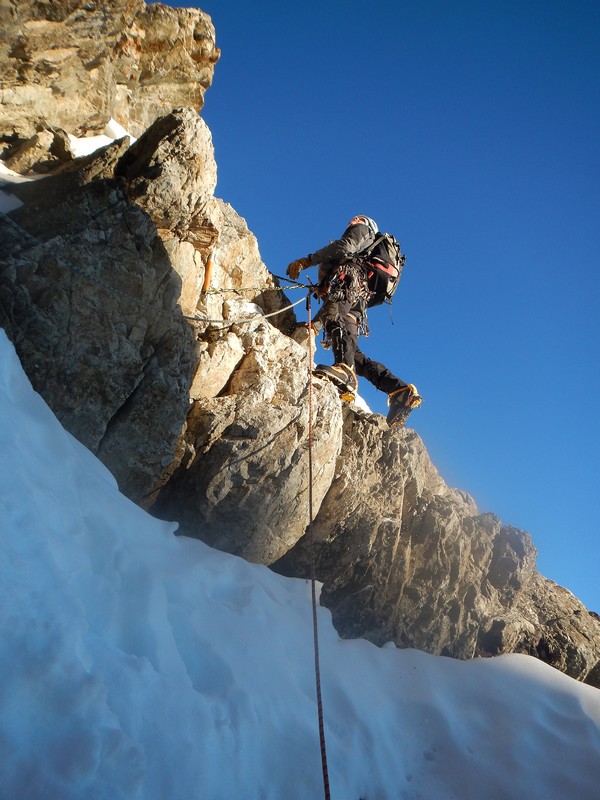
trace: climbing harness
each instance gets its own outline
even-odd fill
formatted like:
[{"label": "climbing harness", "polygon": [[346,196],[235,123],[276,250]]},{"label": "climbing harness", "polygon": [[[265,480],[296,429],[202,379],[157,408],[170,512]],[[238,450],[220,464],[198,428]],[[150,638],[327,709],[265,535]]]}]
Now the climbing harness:
[{"label": "climbing harness", "polygon": [[366,273],[359,265],[351,262],[336,267],[328,285],[325,297],[332,302],[349,302],[352,306],[360,301],[364,301],[365,307],[371,295],[368,286]]},{"label": "climbing harness", "polygon": [[312,325],[311,308],[312,287],[306,298],[306,304],[308,320],[307,325],[309,333],[308,359],[309,373],[309,395],[308,450],[308,531],[310,546],[311,568],[311,586],[314,656],[315,676],[320,746],[324,793],[325,800],[331,800],[328,771],[321,686],[319,648],[316,585],[315,547],[313,528],[313,461],[312,457],[313,429],[312,421],[313,415],[313,389],[312,372],[313,354],[311,329]]}]

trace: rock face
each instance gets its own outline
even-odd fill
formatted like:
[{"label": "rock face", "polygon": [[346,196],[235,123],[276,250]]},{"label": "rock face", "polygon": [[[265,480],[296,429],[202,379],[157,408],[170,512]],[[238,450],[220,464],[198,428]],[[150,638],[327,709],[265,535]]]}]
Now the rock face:
[{"label": "rock face", "polygon": [[[1,58],[5,58],[8,106],[0,132],[8,144],[5,164],[25,174],[44,173],[33,181],[8,174],[11,212],[0,216],[0,324],[6,329],[33,384],[67,428],[103,460],[128,496],[157,515],[179,520],[181,532],[290,575],[309,577],[314,547],[316,573],[324,585],[321,597],[341,633],[463,658],[507,652],[530,653],[578,679],[600,686],[600,618],[535,570],[536,551],[528,534],[478,511],[471,497],[444,484],[414,430],[388,430],[382,417],[343,407],[332,386],[314,378],[312,424],[314,522],[308,534],[309,334],[296,326],[288,301],[261,260],[256,239],[232,207],[215,197],[216,169],[210,133],[194,108],[175,106],[201,73],[207,87],[217,52],[210,20],[203,14],[122,0],[101,4],[63,2],[5,4]],[[130,125],[138,140],[120,139],[84,158],[73,159],[66,131],[100,129],[110,115]],[[207,291],[202,291],[215,243],[218,255]],[[169,56],[160,42],[178,41],[178,52]],[[61,101],[63,90],[73,96],[71,104]]]},{"label": "rock face", "polygon": [[535,569],[536,551],[528,533],[503,525],[493,514],[479,514],[473,500],[464,493],[448,488],[435,470],[419,437],[411,430],[389,431],[380,415],[363,416],[346,409],[342,445],[335,476],[314,523],[311,536],[307,535],[273,567],[285,575],[310,575],[313,546],[317,578],[324,583],[320,601],[331,609],[336,630],[348,637],[365,637],[380,645],[388,641],[462,659],[517,651],[539,657],[570,675],[597,682],[599,620],[568,592],[542,577]]},{"label": "rock face", "polygon": [[[0,279],[0,320],[14,342],[34,386],[51,406],[65,427],[109,465],[126,493],[139,501],[158,479],[174,456],[174,444],[188,412],[189,390],[198,357],[198,344],[177,303],[183,285],[149,216],[128,198],[123,183],[99,177],[75,189],[72,173],[47,178],[43,190],[35,184],[39,205],[32,199],[14,214],[15,226],[5,224],[0,231],[0,244],[9,255]],[[31,185],[22,188],[25,198]]]},{"label": "rock face", "polygon": [[[62,167],[41,181],[17,184],[10,189],[24,204],[0,224],[0,244],[8,255],[0,279],[0,322],[14,342],[34,386],[54,410],[64,426],[109,465],[123,491],[138,502],[147,503],[178,464],[183,451],[183,433],[192,400],[213,394],[203,388],[205,377],[222,390],[246,350],[230,329],[211,333],[211,344],[197,340],[207,328],[206,315],[197,310],[209,251],[221,228],[225,235],[220,249],[224,272],[229,265],[231,245],[227,240],[227,227],[244,227],[233,210],[213,198],[216,170],[210,135],[203,121],[190,109],[181,109],[159,120],[128,150],[127,139]],[[253,264],[253,286],[262,283],[273,307],[284,303],[265,269]],[[220,320],[235,313],[232,290],[227,304],[222,293],[209,302],[211,312]],[[221,280],[221,288],[247,281],[244,259],[234,250],[236,264],[231,264],[232,280]],[[236,358],[221,358],[218,379],[202,357],[211,346],[213,353],[234,352]],[[259,303],[264,292],[255,290],[252,300]],[[248,257],[259,254],[254,241]],[[152,183],[156,185],[145,193],[140,187]],[[289,342],[305,358],[303,349]],[[246,227],[246,241],[253,240]]]},{"label": "rock face", "polygon": [[147,6],[143,0],[105,0],[101,2],[78,0],[3,0],[0,10],[0,66],[1,82],[0,130],[5,141],[21,142],[34,136],[39,128],[61,128],[73,133],[101,132],[112,117],[137,137],[158,117],[179,106],[202,107],[205,89],[210,86],[219,51],[215,44],[215,33],[209,16],[197,9],[176,9],[158,3]]},{"label": "rock face", "polygon": [[[304,533],[307,522],[308,466],[306,447],[308,432],[308,365],[306,352],[293,341],[263,322],[253,326],[240,337],[244,353],[224,393],[218,397],[197,400],[188,419],[186,442],[188,451],[182,464],[160,495],[154,510],[160,517],[178,518],[183,532],[199,536],[210,544],[253,561],[270,564],[287,552]],[[317,466],[313,479],[313,501],[317,508],[331,482],[341,439],[341,411],[338,398],[330,386],[315,388],[313,452]]]}]

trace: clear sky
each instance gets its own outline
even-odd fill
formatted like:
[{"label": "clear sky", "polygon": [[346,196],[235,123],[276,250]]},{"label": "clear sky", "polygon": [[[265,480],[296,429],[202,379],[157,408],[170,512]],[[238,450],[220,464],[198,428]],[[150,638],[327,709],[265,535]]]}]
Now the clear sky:
[{"label": "clear sky", "polygon": [[[233,205],[257,235],[263,259],[274,273],[283,274],[286,264],[338,237],[353,214],[366,213],[401,240],[408,262],[393,307],[393,323],[387,306],[370,313],[371,335],[361,347],[419,389],[425,404],[410,417],[446,482],[472,494],[481,509],[531,533],[539,551],[538,568],[600,613],[599,554],[600,485],[597,449],[599,441],[600,161],[600,5],[594,0],[410,1],[305,0],[301,2],[205,0],[197,5],[212,15],[222,53],[203,113],[213,133],[219,172],[217,194]],[[386,412],[386,398],[361,381],[361,392],[374,411]]]}]

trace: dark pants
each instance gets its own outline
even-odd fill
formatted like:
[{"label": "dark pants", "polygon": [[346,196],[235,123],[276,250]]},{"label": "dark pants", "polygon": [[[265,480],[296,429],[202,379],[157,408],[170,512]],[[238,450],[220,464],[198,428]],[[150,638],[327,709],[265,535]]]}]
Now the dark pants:
[{"label": "dark pants", "polygon": [[407,385],[382,364],[367,357],[358,347],[359,330],[358,325],[359,308],[346,301],[334,302],[326,301],[317,317],[323,324],[330,337],[335,363],[344,363],[355,369],[357,375],[365,378],[378,389],[388,394]]}]

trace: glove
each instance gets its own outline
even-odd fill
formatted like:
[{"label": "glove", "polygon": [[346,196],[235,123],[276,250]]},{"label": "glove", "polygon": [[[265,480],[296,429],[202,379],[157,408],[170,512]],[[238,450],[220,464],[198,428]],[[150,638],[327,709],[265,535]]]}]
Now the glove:
[{"label": "glove", "polygon": [[318,299],[322,299],[327,293],[329,288],[329,284],[327,282],[323,281],[316,287],[314,293],[313,291],[313,296]]},{"label": "glove", "polygon": [[306,268],[310,266],[307,258],[300,258],[290,263],[286,269],[286,273],[290,279],[295,280],[297,279],[301,270]]},{"label": "glove", "polygon": [[[320,327],[317,323],[313,321],[310,325],[310,330],[312,334],[316,336],[320,332]],[[303,329],[309,330],[308,322],[304,323],[298,323],[298,327]]]}]

